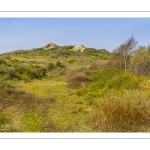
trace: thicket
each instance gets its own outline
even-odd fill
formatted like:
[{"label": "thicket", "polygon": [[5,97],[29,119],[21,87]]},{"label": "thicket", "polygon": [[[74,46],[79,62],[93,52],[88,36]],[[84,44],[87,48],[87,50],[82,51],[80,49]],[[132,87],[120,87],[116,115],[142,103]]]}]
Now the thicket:
[{"label": "thicket", "polygon": [[64,68],[65,66],[59,61],[58,60],[55,64],[53,63],[52,62],[47,65],[47,70],[50,71],[51,71],[58,68]]},{"label": "thicket", "polygon": [[114,50],[113,51],[113,59],[116,60],[116,67],[119,67],[121,69],[127,70],[129,67],[130,58],[135,49],[136,45],[137,47],[137,42],[133,36],[127,40],[125,40],[127,41],[123,43]]},{"label": "thicket", "polygon": [[150,76],[150,47],[148,46],[149,47],[144,47],[140,46],[135,52],[133,56],[131,58],[130,64],[130,68],[133,73],[138,76],[144,75],[145,76]]},{"label": "thicket", "polygon": [[41,67],[37,65],[36,66],[30,65],[31,66],[24,65],[24,66],[19,63],[21,62],[16,59],[11,59],[6,61],[5,59],[1,59],[0,62],[1,62],[0,65],[0,75],[3,80],[6,80],[11,79],[9,80],[15,79],[29,81],[33,79],[41,79],[41,78],[46,76],[47,69],[43,67]]},{"label": "thicket", "polygon": [[112,54],[111,61],[114,67],[127,71],[127,70],[132,72],[133,73],[138,76],[149,76],[150,74],[150,46],[144,47],[146,46],[140,46],[137,48],[136,49],[137,43],[137,42],[133,36],[127,40],[115,49]]},{"label": "thicket", "polygon": [[141,93],[142,89],[146,79],[146,89],[150,89],[148,85],[150,72],[150,47],[145,47],[141,46],[136,49],[137,42],[132,35],[132,37],[115,49],[112,54],[111,59],[106,62],[99,64],[99,67],[93,65],[90,77],[94,82],[89,86],[88,90],[91,97],[90,99],[93,100],[94,97],[97,97],[101,100],[94,106],[93,104],[93,110],[92,115],[89,121],[91,125],[95,131],[108,132],[148,132],[150,124],[150,113],[149,108],[150,104],[149,97],[147,92],[145,92],[144,97]]}]

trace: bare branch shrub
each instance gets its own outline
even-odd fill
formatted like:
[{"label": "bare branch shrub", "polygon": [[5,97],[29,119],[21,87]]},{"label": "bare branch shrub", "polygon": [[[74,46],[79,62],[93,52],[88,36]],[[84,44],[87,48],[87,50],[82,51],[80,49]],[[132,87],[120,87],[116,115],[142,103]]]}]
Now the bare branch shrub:
[{"label": "bare branch shrub", "polygon": [[116,62],[116,66],[121,69],[127,70],[129,67],[130,56],[131,56],[134,51],[137,44],[137,42],[134,38],[133,35],[132,37],[128,39],[125,43],[122,44],[113,51],[113,60],[117,61]]}]

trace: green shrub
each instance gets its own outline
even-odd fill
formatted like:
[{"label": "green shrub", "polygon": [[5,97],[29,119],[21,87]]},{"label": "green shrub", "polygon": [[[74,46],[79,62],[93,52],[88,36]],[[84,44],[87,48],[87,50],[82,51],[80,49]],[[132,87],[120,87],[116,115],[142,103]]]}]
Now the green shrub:
[{"label": "green shrub", "polygon": [[65,50],[70,50],[75,46],[71,45],[68,45],[70,46],[63,46],[62,49]]},{"label": "green shrub", "polygon": [[106,86],[106,82],[103,80],[99,80],[99,81],[92,83],[90,86],[91,91],[98,91]]},{"label": "green shrub", "polygon": [[93,91],[98,91],[102,89],[107,86],[107,82],[111,81],[114,77],[118,75],[123,73],[124,72],[118,69],[110,68],[106,68],[104,69],[103,69],[99,71],[97,70],[96,72],[96,70],[91,72],[91,75],[90,73],[89,78],[93,81],[92,84],[89,85],[90,90]]},{"label": "green shrub", "polygon": [[23,74],[25,72],[26,68],[21,66],[15,66],[15,71],[19,73],[19,74]]},{"label": "green shrub", "polygon": [[87,94],[87,93],[86,89],[82,88],[84,89],[81,89],[75,92],[75,93],[77,96],[81,96]]},{"label": "green shrub", "polygon": [[0,74],[4,75],[6,72],[6,68],[4,68],[0,67]]},{"label": "green shrub", "polygon": [[8,72],[8,79],[20,78],[19,77],[17,74],[17,73],[15,69],[10,69]]},{"label": "green shrub", "polygon": [[49,71],[52,71],[55,67],[56,66],[52,63],[49,63],[47,67],[48,72]]},{"label": "green shrub", "polygon": [[26,68],[24,73],[24,77],[28,78],[30,80],[34,79],[38,79],[41,78],[41,70],[37,69],[38,70],[29,69],[31,68]]},{"label": "green shrub", "polygon": [[46,69],[39,66],[37,67],[31,66],[27,68],[28,67],[24,67],[17,65],[13,66],[15,67],[8,68],[4,70],[5,69],[0,69],[0,73],[5,75],[5,74],[7,75],[7,79],[11,79],[12,81],[12,79],[25,80],[40,79],[45,76],[46,76],[47,69],[46,71]]},{"label": "green shrub", "polygon": [[149,46],[148,48],[140,47],[133,55],[131,58],[130,65],[130,69],[135,75],[140,76],[150,76],[150,55]]},{"label": "green shrub", "polygon": [[20,62],[19,61],[18,59],[10,59],[9,63],[12,65],[15,65]]},{"label": "green shrub", "polygon": [[118,89],[118,90],[123,88],[124,89],[139,89],[140,79],[135,76],[130,74],[125,73],[121,75],[119,75],[117,76],[107,82],[107,88],[110,89]]},{"label": "green shrub", "polygon": [[56,62],[56,67],[60,67],[59,68],[63,67],[62,63],[59,61]]},{"label": "green shrub", "polygon": [[6,64],[6,60],[2,59],[0,59],[0,64]]},{"label": "green shrub", "polygon": [[142,80],[142,77],[137,77],[129,73],[127,73],[123,71],[118,69],[109,68],[98,71],[92,71],[90,75],[90,79],[94,82],[90,85],[90,89],[93,91],[97,91],[105,87],[106,87],[107,90],[112,89],[141,89],[140,84]]},{"label": "green shrub", "polygon": [[8,128],[9,123],[10,125],[10,120],[7,115],[6,117],[6,114],[5,114],[1,112],[0,113],[0,132],[6,132],[10,131]]},{"label": "green shrub", "polygon": [[74,58],[68,58],[67,61],[68,63],[72,63],[71,64],[76,62],[76,59]]},{"label": "green shrub", "polygon": [[123,73],[123,71],[115,68],[105,68],[105,69],[98,71],[92,71],[89,77],[90,77],[91,80],[96,81],[101,80],[105,81],[109,80],[114,77],[118,75],[119,74]]},{"label": "green shrub", "polygon": [[35,72],[37,76],[35,77],[40,78],[41,78],[45,76],[46,76],[46,74],[47,70],[44,68],[38,68],[40,69],[36,69]]}]

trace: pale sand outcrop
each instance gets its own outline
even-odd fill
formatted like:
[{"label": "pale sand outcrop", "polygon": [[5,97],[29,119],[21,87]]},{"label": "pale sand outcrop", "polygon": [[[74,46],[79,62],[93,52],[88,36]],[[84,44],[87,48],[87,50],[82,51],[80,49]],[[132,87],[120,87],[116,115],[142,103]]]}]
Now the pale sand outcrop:
[{"label": "pale sand outcrop", "polygon": [[79,51],[83,52],[85,48],[83,45],[79,44],[77,46],[76,44],[73,48],[73,51]]},{"label": "pale sand outcrop", "polygon": [[54,48],[60,47],[59,46],[53,43],[51,43],[47,44],[45,47],[44,45],[44,50]]}]

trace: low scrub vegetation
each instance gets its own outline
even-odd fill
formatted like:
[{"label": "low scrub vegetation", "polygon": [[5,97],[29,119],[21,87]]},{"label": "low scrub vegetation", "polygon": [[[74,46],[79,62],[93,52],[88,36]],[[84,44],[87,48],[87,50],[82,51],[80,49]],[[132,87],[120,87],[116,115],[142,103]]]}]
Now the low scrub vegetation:
[{"label": "low scrub vegetation", "polygon": [[149,109],[150,105],[150,70],[149,66],[150,50],[149,46],[141,46],[136,49],[137,43],[133,36],[119,46],[111,53],[104,49],[97,50],[93,48],[86,48],[83,52],[77,51],[73,51],[73,46],[59,46],[53,49],[36,48],[31,50],[19,50],[3,54],[0,55],[0,132],[150,132],[150,113]]},{"label": "low scrub vegetation", "polygon": [[68,58],[67,61],[69,63],[75,63],[76,62],[76,58]]},{"label": "low scrub vegetation", "polygon": [[149,131],[150,119],[150,111],[149,109],[150,105],[150,101],[146,99],[142,99],[140,98],[136,99],[132,99],[128,97],[117,98],[115,97],[113,98],[108,98],[103,100],[99,103],[99,107],[95,108],[90,119],[90,122],[93,127],[96,131],[107,132],[147,132]]},{"label": "low scrub vegetation", "polygon": [[86,75],[82,74],[72,74],[74,75],[69,75],[71,76],[67,77],[67,81],[70,86],[72,87],[85,86],[90,80]]}]

